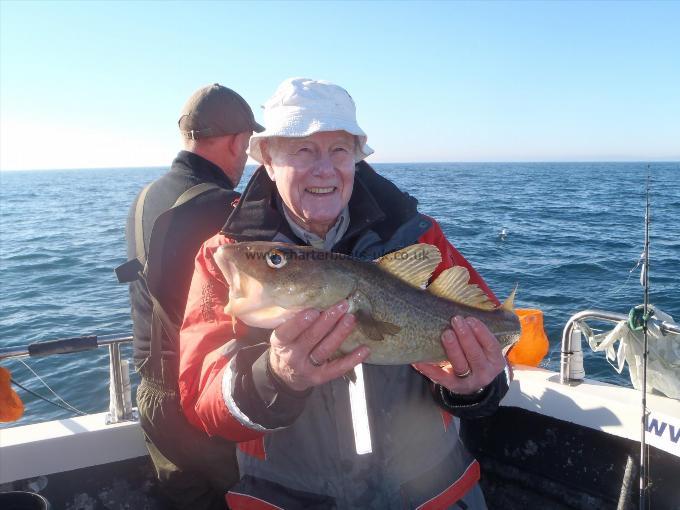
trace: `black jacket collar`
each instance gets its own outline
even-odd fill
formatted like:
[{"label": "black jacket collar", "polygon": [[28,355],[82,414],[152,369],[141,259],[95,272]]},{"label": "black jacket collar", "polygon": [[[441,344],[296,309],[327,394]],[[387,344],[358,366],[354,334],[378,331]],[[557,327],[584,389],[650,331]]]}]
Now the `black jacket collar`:
[{"label": "black jacket collar", "polygon": [[233,189],[234,185],[221,169],[220,167],[208,160],[194,153],[184,150],[179,152],[172,164],[171,171],[179,174],[183,177],[200,180],[202,182],[208,181],[213,182],[225,188]]},{"label": "black jacket collar", "polygon": [[[349,203],[350,225],[342,241],[346,241],[371,228],[382,238],[388,239],[404,221],[417,213],[417,200],[399,189],[390,181],[379,175],[364,161],[357,164],[352,196]],[[279,232],[290,239],[296,239],[281,212],[278,204],[276,187],[267,174],[265,169],[262,165],[255,172],[243,193],[237,206],[221,230],[228,237],[239,241],[272,240]]]}]

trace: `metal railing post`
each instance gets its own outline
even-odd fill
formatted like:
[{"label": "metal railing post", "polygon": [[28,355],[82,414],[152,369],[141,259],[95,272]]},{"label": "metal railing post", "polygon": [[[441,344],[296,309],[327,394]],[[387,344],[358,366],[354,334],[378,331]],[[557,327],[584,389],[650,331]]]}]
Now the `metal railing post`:
[{"label": "metal railing post", "polygon": [[107,415],[107,423],[117,423],[123,421],[128,421],[134,419],[131,403],[131,391],[129,377],[129,371],[127,362],[121,359],[120,345],[118,342],[109,344],[110,380],[110,401],[109,412]]}]

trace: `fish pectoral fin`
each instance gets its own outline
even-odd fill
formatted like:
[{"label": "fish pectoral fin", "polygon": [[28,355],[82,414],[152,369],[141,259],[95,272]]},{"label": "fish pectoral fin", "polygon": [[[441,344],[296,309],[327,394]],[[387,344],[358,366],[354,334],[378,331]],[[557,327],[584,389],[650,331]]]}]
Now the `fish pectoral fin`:
[{"label": "fish pectoral fin", "polygon": [[484,310],[491,310],[495,309],[495,305],[484,292],[475,284],[469,284],[469,272],[464,266],[454,266],[442,272],[427,288],[427,291],[439,297]]},{"label": "fish pectoral fin", "polygon": [[355,314],[357,327],[368,339],[375,341],[379,341],[383,340],[385,334],[394,335],[401,331],[401,327],[397,325],[379,320],[374,317],[372,313],[372,306],[369,298],[362,291],[356,291],[348,297],[349,305],[348,313]]},{"label": "fish pectoral fin", "polygon": [[424,288],[434,271],[441,261],[441,255],[438,248],[429,244],[415,244],[399,250],[385,255],[375,261],[379,266],[382,269],[411,285],[418,288]]},{"label": "fish pectoral fin", "polygon": [[358,310],[355,314],[358,328],[365,336],[374,341],[381,341],[384,339],[384,335],[395,335],[401,331],[401,327],[394,324],[376,319],[367,310]]}]

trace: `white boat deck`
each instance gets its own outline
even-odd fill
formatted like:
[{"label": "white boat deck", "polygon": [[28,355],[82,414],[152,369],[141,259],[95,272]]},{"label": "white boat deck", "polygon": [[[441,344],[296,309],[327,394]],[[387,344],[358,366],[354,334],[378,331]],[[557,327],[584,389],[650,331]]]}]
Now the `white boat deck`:
[{"label": "white boat deck", "polygon": [[138,422],[128,422],[106,425],[106,413],[98,413],[79,417],[34,424],[0,430],[0,484],[43,475],[114,462],[147,455],[142,432]]}]

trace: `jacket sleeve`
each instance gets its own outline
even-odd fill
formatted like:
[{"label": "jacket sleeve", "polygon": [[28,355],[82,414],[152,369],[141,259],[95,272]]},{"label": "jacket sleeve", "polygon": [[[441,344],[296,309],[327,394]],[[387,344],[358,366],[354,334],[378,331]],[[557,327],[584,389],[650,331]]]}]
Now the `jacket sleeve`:
[{"label": "jacket sleeve", "polygon": [[302,411],[308,392],[300,393],[289,390],[274,378],[268,368],[268,336],[253,340],[247,327],[223,312],[228,296],[228,286],[212,257],[220,246],[231,241],[220,233],[204,243],[196,256],[195,266],[180,334],[179,389],[182,409],[190,423],[210,435],[217,435],[233,441],[244,441],[257,438],[267,432],[290,425]]},{"label": "jacket sleeve", "polygon": [[[461,418],[475,418],[490,415],[495,411],[508,390],[510,379],[506,361],[506,370],[500,373],[491,383],[474,395],[462,395],[456,394],[440,385],[432,383],[432,391],[435,401],[445,410]],[[470,276],[470,283],[478,285],[487,295],[495,305],[500,306],[499,301],[482,278],[467,260],[463,256],[446,238],[439,224],[433,218],[427,217],[432,227],[419,238],[420,243],[432,244],[438,248],[442,256],[442,261],[433,273],[432,281],[445,270],[455,265],[462,266],[468,269]]]}]

